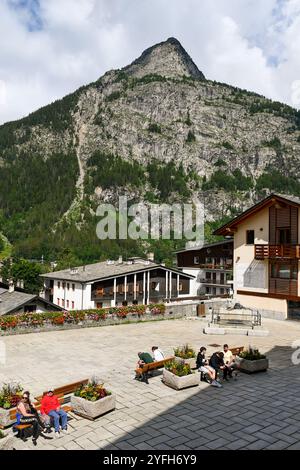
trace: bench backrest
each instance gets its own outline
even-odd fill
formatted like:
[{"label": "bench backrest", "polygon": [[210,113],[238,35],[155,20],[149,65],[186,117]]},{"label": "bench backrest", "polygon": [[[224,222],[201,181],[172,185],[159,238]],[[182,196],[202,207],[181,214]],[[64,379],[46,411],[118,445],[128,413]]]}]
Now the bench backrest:
[{"label": "bench backrest", "polygon": [[[89,379],[86,379],[79,381],[62,386],[55,389],[54,390],[54,395],[58,396],[71,394],[72,393],[77,390],[80,386],[85,385],[89,382]],[[48,392],[46,390],[43,394],[43,395],[36,397],[37,402],[38,401],[41,401],[42,397]]]},{"label": "bench backrest", "polygon": [[230,352],[231,351],[233,355],[237,355],[241,352],[243,352],[244,348],[244,346],[240,346],[242,347],[230,348]]},{"label": "bench backrest", "polygon": [[168,357],[170,358],[163,359],[163,360],[150,363],[146,364],[142,367],[143,371],[145,372],[157,369],[164,367],[165,363],[168,362],[172,361],[175,358],[173,357]]}]

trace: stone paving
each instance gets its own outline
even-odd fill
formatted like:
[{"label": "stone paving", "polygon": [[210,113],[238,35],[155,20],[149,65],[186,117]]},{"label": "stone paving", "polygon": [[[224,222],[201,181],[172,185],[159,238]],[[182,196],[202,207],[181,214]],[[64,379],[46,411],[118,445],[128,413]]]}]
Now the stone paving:
[{"label": "stone paving", "polygon": [[[166,321],[22,335],[0,338],[6,343],[7,355],[6,365],[0,367],[0,382],[19,381],[36,396],[49,386],[55,387],[95,375],[103,380],[107,386],[117,394],[117,409],[93,422],[73,415],[69,425],[69,434],[49,441],[40,438],[36,449],[130,449],[160,449],[300,449],[300,366],[292,365],[291,356],[294,351],[291,347],[292,342],[300,338],[300,323],[265,320],[263,325],[271,332],[268,337],[248,338],[244,336],[209,336],[203,334],[203,323],[199,320],[172,320]],[[221,345],[225,342],[232,346],[247,346],[249,341],[263,352],[267,352],[270,360],[270,368],[268,372],[249,376],[241,373],[236,381],[232,380],[219,390],[202,383],[198,387],[178,392],[167,387],[161,381],[161,372],[150,379],[149,385],[135,381],[133,372],[138,350],[149,350],[153,344],[159,345],[166,354],[172,354],[173,347],[188,342],[196,348],[206,344],[209,354],[218,348],[208,346],[215,343]],[[25,443],[15,438],[15,449],[33,449],[30,439]]]}]

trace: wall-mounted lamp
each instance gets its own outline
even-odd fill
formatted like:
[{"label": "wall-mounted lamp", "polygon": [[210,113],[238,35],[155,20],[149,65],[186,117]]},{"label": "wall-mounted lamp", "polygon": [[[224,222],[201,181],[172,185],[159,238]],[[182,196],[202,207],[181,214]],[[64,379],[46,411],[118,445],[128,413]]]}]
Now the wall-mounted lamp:
[{"label": "wall-mounted lamp", "polygon": [[240,259],[239,255],[236,260],[236,263],[238,263]]}]

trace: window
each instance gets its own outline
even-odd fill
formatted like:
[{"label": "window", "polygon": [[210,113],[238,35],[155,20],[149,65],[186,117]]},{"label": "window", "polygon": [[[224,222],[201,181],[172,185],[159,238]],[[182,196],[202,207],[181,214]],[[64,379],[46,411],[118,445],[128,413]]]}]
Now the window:
[{"label": "window", "polygon": [[67,284],[67,288],[69,291],[70,288],[70,284],[68,282]]},{"label": "window", "polygon": [[36,310],[37,306],[35,305],[28,305],[24,307],[24,313],[29,313],[36,312]]},{"label": "window", "polygon": [[75,284],[73,282],[72,286],[72,290],[75,291]]},{"label": "window", "polygon": [[249,245],[254,245],[255,237],[255,231],[253,230],[247,230],[246,233],[246,244]]},{"label": "window", "polygon": [[297,280],[298,276],[298,269],[296,263],[295,265],[283,264],[272,264],[271,269],[271,277],[273,278],[286,279],[290,279]]},{"label": "window", "polygon": [[196,265],[200,264],[200,257],[199,256],[195,256],[194,259],[194,264]]},{"label": "window", "polygon": [[72,301],[71,303],[71,307],[73,310],[75,306],[74,305],[74,301]]},{"label": "window", "polygon": [[60,306],[60,300],[61,299],[57,298],[57,305]]},{"label": "window", "polygon": [[224,288],[221,288],[220,291],[220,295],[224,295]]},{"label": "window", "polygon": [[69,308],[69,300],[67,300],[67,308]]},{"label": "window", "polygon": [[101,309],[103,307],[103,303],[101,302],[97,302],[96,307],[97,309]]},{"label": "window", "polygon": [[62,284],[62,288],[65,289],[65,287],[66,283],[64,281]]},{"label": "window", "polygon": [[210,288],[208,287],[206,287],[206,294],[209,294],[210,292]]},{"label": "window", "polygon": [[291,230],[288,228],[283,228],[285,229],[280,228],[278,229],[277,230],[277,239],[279,244],[291,244]]},{"label": "window", "polygon": [[57,284],[58,289],[60,289],[60,286],[61,284],[59,280]]},{"label": "window", "polygon": [[62,301],[62,307],[65,307],[65,302],[63,298]]}]

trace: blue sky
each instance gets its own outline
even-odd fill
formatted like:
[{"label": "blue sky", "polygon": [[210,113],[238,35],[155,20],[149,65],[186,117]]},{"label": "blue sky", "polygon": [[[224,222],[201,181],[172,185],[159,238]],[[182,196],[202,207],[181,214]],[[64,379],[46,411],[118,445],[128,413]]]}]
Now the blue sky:
[{"label": "blue sky", "polygon": [[40,107],[98,78],[108,70],[121,67],[133,61],[146,48],[171,36],[178,38],[206,77],[255,91],[273,99],[283,101],[300,109],[300,0],[98,0],[0,0],[0,123],[19,118]]}]

